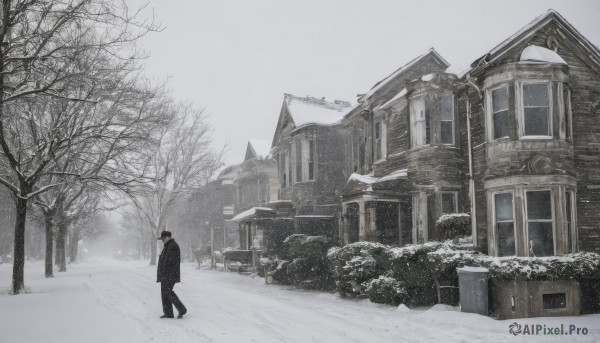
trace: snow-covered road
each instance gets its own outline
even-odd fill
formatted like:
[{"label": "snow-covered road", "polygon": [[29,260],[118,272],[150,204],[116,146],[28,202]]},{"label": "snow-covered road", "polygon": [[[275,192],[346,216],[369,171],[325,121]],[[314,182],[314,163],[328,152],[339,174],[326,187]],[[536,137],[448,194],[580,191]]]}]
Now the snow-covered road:
[{"label": "snow-covered road", "polygon": [[[476,315],[457,312],[455,308],[439,306],[429,309],[398,311],[393,307],[373,304],[366,300],[354,300],[342,299],[333,294],[295,290],[289,287],[265,285],[263,279],[222,272],[195,269],[195,264],[182,264],[182,282],[174,288],[189,311],[183,320],[161,319],[160,286],[155,282],[155,269],[140,261],[121,262],[109,260],[93,260],[72,266],[68,273],[58,273],[55,279],[43,279],[43,263],[30,263],[26,265],[27,285],[33,290],[31,295],[8,296],[5,290],[10,282],[11,265],[0,264],[0,282],[4,290],[0,295],[0,340],[5,342],[192,342],[562,342],[568,337],[537,336],[513,336],[507,331],[512,321],[500,321]],[[538,318],[516,321],[521,324],[539,324],[553,326],[572,324],[589,329],[587,336],[568,336],[569,342],[600,342],[600,315],[564,318]]]}]

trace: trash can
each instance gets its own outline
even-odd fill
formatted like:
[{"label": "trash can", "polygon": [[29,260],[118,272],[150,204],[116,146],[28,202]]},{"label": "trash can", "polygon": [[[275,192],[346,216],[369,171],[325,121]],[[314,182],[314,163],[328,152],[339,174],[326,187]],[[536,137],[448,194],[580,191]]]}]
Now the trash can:
[{"label": "trash can", "polygon": [[488,285],[489,271],[487,268],[479,267],[463,267],[457,269],[459,281],[459,291],[461,311],[462,312],[474,313],[486,316],[488,315]]}]

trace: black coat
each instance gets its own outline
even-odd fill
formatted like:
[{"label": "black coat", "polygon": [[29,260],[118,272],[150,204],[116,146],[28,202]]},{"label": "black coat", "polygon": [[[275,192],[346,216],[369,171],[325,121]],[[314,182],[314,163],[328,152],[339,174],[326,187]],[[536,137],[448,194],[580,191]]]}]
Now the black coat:
[{"label": "black coat", "polygon": [[173,238],[165,243],[162,251],[159,258],[157,272],[157,282],[165,282],[176,283],[180,282],[180,249],[178,245]]}]

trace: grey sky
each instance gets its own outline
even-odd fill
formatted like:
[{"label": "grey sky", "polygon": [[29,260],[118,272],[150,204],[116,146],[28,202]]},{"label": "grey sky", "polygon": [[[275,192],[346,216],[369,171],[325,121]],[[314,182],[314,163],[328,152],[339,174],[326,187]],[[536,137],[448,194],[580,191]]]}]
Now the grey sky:
[{"label": "grey sky", "polygon": [[[449,1],[305,0],[299,1],[271,0],[252,1],[196,0],[150,0],[148,10],[153,9],[156,20],[167,28],[144,39],[142,45],[151,55],[145,66],[149,75],[160,78],[171,77],[170,86],[178,98],[189,100],[206,109],[215,132],[215,145],[220,146],[229,141],[229,150],[224,159],[227,164],[242,162],[248,138],[272,140],[284,93],[356,101],[356,94],[367,92],[376,82],[433,46],[452,66],[464,67],[550,8],[557,10],[576,28],[596,45],[600,45],[600,1],[507,1]],[[140,0],[126,0],[133,5],[147,2]]]}]

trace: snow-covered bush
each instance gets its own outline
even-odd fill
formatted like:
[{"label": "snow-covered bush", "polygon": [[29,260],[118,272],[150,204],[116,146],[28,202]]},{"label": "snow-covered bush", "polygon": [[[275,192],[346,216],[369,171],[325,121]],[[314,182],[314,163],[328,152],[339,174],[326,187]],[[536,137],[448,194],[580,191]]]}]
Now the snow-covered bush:
[{"label": "snow-covered bush", "polygon": [[364,291],[372,302],[377,303],[397,305],[406,303],[409,297],[403,282],[390,277],[380,276],[376,279],[372,279],[363,283],[363,287]]},{"label": "snow-covered bush", "polygon": [[456,213],[452,214],[447,214],[440,216],[438,220],[436,221],[435,226],[441,240],[446,240],[453,239],[470,235],[471,231],[471,218],[470,214],[464,213]]},{"label": "snow-covered bush", "polygon": [[337,291],[343,296],[365,296],[363,288],[363,283],[383,275],[389,271],[389,261],[391,256],[390,251],[390,247],[379,243],[365,242],[356,242],[342,247],[329,249],[327,256],[331,264],[332,269]]},{"label": "snow-covered bush", "polygon": [[329,290],[334,289],[335,285],[327,257],[327,251],[334,246],[335,242],[329,238],[321,236],[308,236],[300,234],[294,234],[285,239],[281,252],[283,260],[277,260],[277,268],[273,269],[272,275],[274,282],[282,284],[292,284],[303,288]]}]

